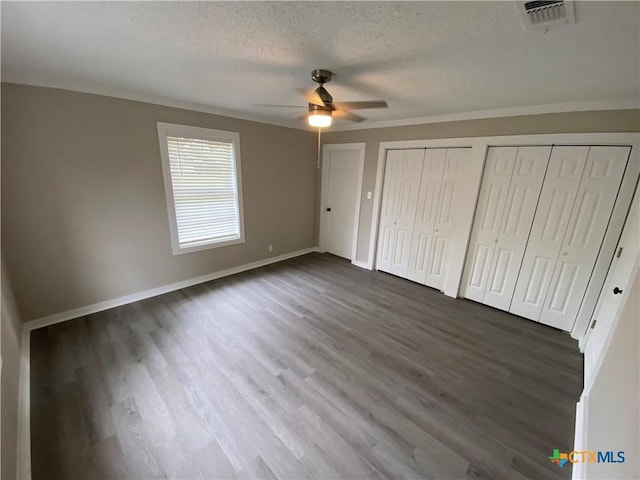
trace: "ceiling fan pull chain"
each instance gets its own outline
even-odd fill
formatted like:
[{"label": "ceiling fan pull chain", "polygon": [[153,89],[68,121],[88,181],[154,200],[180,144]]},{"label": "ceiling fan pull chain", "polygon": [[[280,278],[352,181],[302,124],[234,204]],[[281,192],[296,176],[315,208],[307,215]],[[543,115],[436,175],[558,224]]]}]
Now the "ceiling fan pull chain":
[{"label": "ceiling fan pull chain", "polygon": [[318,134],[317,153],[317,169],[320,169],[321,157],[320,159],[321,135],[321,128],[318,128]]}]

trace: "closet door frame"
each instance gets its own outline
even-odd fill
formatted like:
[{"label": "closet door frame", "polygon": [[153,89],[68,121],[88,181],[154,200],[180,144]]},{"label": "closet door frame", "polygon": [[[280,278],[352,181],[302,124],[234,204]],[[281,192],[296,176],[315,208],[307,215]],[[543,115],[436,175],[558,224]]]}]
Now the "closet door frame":
[{"label": "closet door frame", "polygon": [[631,146],[631,152],[612,214],[592,275],[571,333],[572,337],[579,340],[583,337],[601,291],[637,184],[640,171],[640,136],[636,133],[617,133],[591,133],[524,135],[489,137],[476,137],[380,142],[378,156],[367,262],[361,266],[371,270],[375,268],[379,216],[386,155],[388,150],[418,148],[471,148],[467,158],[469,163],[466,176],[461,179],[464,195],[460,203],[465,206],[458,213],[454,244],[448,270],[448,276],[444,286],[444,294],[451,297],[458,297],[481,184],[486,155],[489,147],[510,146],[574,145]]}]

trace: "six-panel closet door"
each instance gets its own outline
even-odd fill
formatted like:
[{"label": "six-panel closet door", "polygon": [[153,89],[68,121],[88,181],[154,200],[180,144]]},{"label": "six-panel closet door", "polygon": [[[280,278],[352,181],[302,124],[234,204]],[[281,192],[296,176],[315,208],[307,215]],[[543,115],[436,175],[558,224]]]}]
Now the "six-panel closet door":
[{"label": "six-panel closet door", "polygon": [[462,296],[567,331],[571,330],[587,289],[614,206],[630,152],[630,147],[606,146],[537,146],[533,147],[493,147],[488,150],[482,184],[462,284]]},{"label": "six-panel closet door", "polygon": [[377,269],[400,276],[406,277],[408,272],[410,248],[425,150],[421,149],[415,150],[390,150],[387,154],[381,208],[378,247]]},{"label": "six-panel closet door", "polygon": [[462,284],[462,296],[505,310],[509,309],[519,270],[527,243],[532,221],[551,151],[551,146],[536,146],[532,147],[491,147],[488,151],[483,181]]},{"label": "six-panel closet door", "polygon": [[410,252],[407,279],[421,283],[425,283],[430,253],[432,249],[438,204],[447,151],[446,149],[429,149],[425,152],[415,219]]},{"label": "six-panel closet door", "polygon": [[484,303],[493,307],[505,310],[509,309],[520,268],[525,252],[533,218],[545,175],[552,147],[546,146],[535,146],[533,147],[519,147],[503,214],[498,235],[495,241],[495,248],[493,257],[489,268],[487,286],[484,298]]},{"label": "six-panel closet door", "polygon": [[540,317],[543,303],[551,281],[551,277],[566,231],[580,183],[589,149],[587,146],[562,146],[553,148],[546,177],[539,201],[538,210],[534,218],[529,241],[514,294],[510,311],[518,315],[537,321]]},{"label": "six-panel closet door", "polygon": [[391,273],[435,288],[444,289],[452,247],[455,237],[455,214],[459,193],[460,177],[463,173],[468,148],[447,149],[393,150],[387,153],[381,209],[378,248],[377,269]]},{"label": "six-panel closet door", "polygon": [[443,290],[448,270],[452,247],[455,237],[455,217],[460,185],[460,176],[464,170],[465,160],[469,150],[465,148],[446,149],[446,157],[438,199],[431,245],[427,258],[426,277],[421,283],[433,288]]},{"label": "six-panel closet door", "polygon": [[427,149],[425,153],[410,252],[407,278],[434,288],[443,289],[450,259],[451,246],[454,239],[454,218],[459,185],[459,178],[464,168],[464,161],[470,149],[464,148],[454,148],[452,149]]},{"label": "six-panel closet door", "polygon": [[488,149],[482,184],[479,198],[463,276],[461,293],[463,297],[480,302],[484,301],[489,269],[495,249],[495,241],[499,233],[500,224],[515,162],[517,147],[492,147]]},{"label": "six-panel closet door", "polygon": [[527,251],[516,287],[510,311],[514,313],[566,331],[571,330],[590,279],[612,212],[630,151],[630,147],[616,147],[594,146],[590,147],[554,147],[544,188],[540,197],[540,205],[536,214]]}]

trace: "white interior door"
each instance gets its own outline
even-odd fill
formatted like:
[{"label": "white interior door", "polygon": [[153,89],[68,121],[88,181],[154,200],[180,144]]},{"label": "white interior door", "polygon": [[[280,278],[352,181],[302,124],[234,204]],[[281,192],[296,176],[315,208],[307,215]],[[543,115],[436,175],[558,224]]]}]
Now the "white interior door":
[{"label": "white interior door", "polygon": [[388,152],[385,170],[379,233],[379,240],[377,269],[401,276],[406,277],[408,272],[410,248],[424,155],[425,149],[413,150],[392,150]]},{"label": "white interior door", "polygon": [[460,185],[460,178],[465,166],[465,159],[470,149],[458,148],[456,149],[447,149],[445,163],[435,219],[433,234],[424,283],[428,286],[442,290],[446,279],[452,246],[455,241],[455,218]]},{"label": "white interior door", "polygon": [[512,176],[493,256],[490,263],[483,303],[504,310],[509,309],[532,224],[551,151],[551,146],[518,147],[515,165]]},{"label": "white interior door", "polygon": [[607,341],[612,332],[613,320],[618,317],[620,310],[625,298],[632,297],[638,293],[630,290],[631,279],[640,251],[640,194],[637,189],[631,207],[602,291],[599,298],[583,342],[585,382],[585,389],[589,386]]},{"label": "white interior door", "polygon": [[516,285],[511,305],[510,312],[534,320],[539,320],[543,305],[567,228],[590,147],[559,146],[553,148],[526,250]]},{"label": "white interior door", "polygon": [[615,202],[630,151],[630,147],[591,146],[580,186],[552,278],[539,321],[545,324],[567,331],[571,330],[591,276]]},{"label": "white interior door", "polygon": [[432,247],[433,232],[435,228],[436,218],[447,149],[427,149],[425,153],[416,213],[409,258],[408,279],[424,284],[426,280],[428,262]]},{"label": "white interior door", "polygon": [[354,237],[357,207],[356,203],[359,198],[359,183],[361,172],[361,151],[357,149],[329,149],[322,166],[328,170],[324,177],[326,181],[324,201],[325,201],[324,209],[326,216],[326,251],[335,255],[352,260],[353,255]]},{"label": "white interior door", "polygon": [[461,290],[462,296],[483,303],[489,271],[498,237],[500,226],[517,154],[517,147],[489,147],[487,154],[481,189],[468,251],[466,266],[464,270]]}]

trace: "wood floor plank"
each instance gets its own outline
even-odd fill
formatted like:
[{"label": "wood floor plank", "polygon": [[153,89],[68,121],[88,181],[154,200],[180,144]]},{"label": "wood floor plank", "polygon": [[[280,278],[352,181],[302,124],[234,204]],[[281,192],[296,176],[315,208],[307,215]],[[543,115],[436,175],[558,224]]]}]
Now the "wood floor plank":
[{"label": "wood floor plank", "polygon": [[126,478],[130,474],[124,458],[125,456],[116,434],[93,445],[91,449],[91,462],[83,472],[77,476],[81,478],[104,479],[121,479]]},{"label": "wood floor plank", "polygon": [[[162,470],[158,455],[151,443],[152,438],[147,435],[147,428],[150,422],[145,422],[140,413],[135,398],[131,397],[112,406],[111,410],[115,421],[118,438],[123,450],[125,463],[127,467],[127,474],[132,478],[166,478],[166,473]],[[155,439],[156,442],[163,439]]]},{"label": "wood floor plank", "polygon": [[363,270],[329,254],[311,254],[34,331],[31,335],[32,472],[34,480],[54,478],[263,478],[268,479],[443,478],[571,478],[571,468],[559,468],[547,460],[553,449],[572,449],[575,405],[582,388],[582,359],[575,342],[567,334],[470,301],[449,298],[432,289],[383,273]]}]

